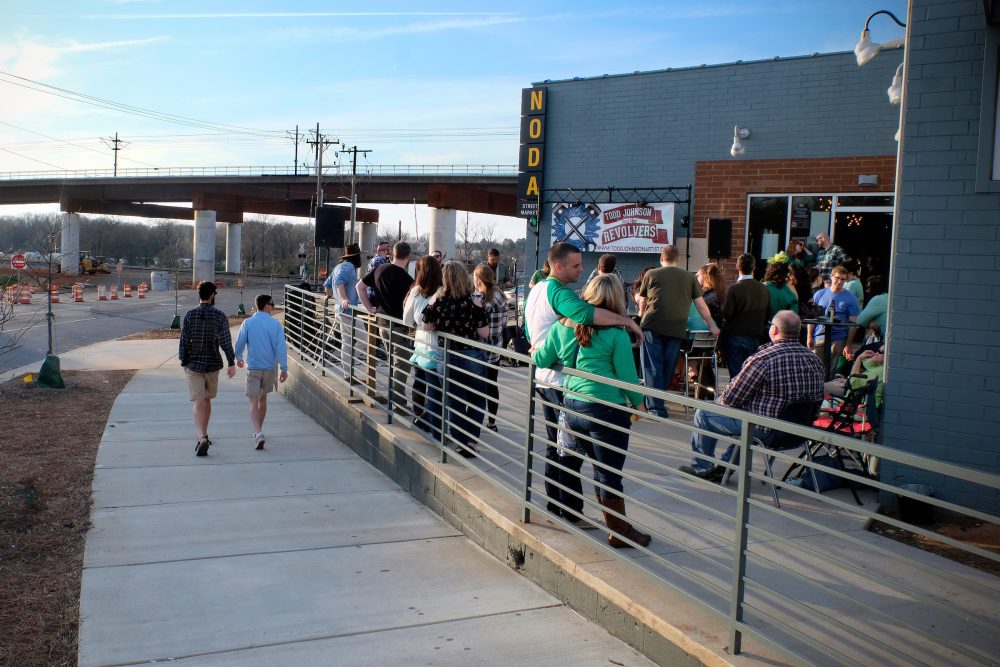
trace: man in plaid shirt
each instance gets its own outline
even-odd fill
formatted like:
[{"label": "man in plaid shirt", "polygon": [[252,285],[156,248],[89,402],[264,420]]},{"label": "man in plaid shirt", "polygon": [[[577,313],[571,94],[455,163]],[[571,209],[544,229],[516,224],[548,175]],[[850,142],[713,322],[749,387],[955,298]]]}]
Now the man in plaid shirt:
[{"label": "man in plaid shirt", "polygon": [[[748,358],[739,374],[732,380],[718,400],[722,405],[769,417],[778,417],[788,403],[811,400],[820,401],[823,395],[824,369],[822,362],[799,341],[801,322],[799,316],[786,309],[775,314],[769,330],[770,343]],[[725,471],[724,467],[712,464],[718,439],[692,431],[692,449],[695,455],[691,465],[681,466],[680,471],[711,481],[721,481]],[[739,420],[698,409],[694,417],[694,427],[727,436],[740,435],[742,425]],[[731,459],[735,445],[731,443],[720,460],[727,461]]]},{"label": "man in plaid shirt", "polygon": [[198,307],[187,312],[183,321],[179,346],[179,357],[186,374],[190,398],[193,403],[194,420],[198,433],[196,456],[206,456],[211,442],[206,433],[211,414],[211,401],[217,394],[219,372],[223,365],[219,349],[225,353],[228,361],[227,377],[232,379],[236,374],[235,355],[228,320],[224,313],[214,307],[217,289],[213,282],[201,282],[198,288],[200,303]]},{"label": "man in plaid shirt", "polygon": [[843,264],[846,260],[846,256],[844,252],[840,247],[833,244],[828,234],[822,233],[816,236],[816,242],[820,249],[817,255],[817,262],[816,266],[820,274],[824,281],[828,281],[833,268]]}]

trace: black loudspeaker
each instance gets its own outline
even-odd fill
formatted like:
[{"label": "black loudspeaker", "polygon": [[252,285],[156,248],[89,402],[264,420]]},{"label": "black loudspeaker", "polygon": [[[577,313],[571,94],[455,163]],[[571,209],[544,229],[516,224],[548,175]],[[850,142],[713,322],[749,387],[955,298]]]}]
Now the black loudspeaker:
[{"label": "black loudspeaker", "polygon": [[345,207],[321,207],[316,214],[315,247],[340,248],[344,247],[345,229],[345,224],[349,217],[349,210]]},{"label": "black loudspeaker", "polygon": [[731,219],[708,219],[708,247],[707,254],[710,259],[730,259],[732,250],[732,223]]}]

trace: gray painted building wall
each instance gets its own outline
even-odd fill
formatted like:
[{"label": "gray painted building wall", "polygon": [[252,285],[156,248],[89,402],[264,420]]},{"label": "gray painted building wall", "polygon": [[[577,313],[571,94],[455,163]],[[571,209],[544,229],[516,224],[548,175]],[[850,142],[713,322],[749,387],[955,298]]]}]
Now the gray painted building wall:
[{"label": "gray painted building wall", "polygon": [[[850,52],[552,82],[547,81],[534,84],[549,86],[543,187],[636,187],[693,185],[697,160],[739,159],[729,156],[734,124],[748,127],[753,135],[746,142],[746,159],[895,155],[898,149],[893,137],[898,126],[899,108],[889,105],[886,91],[904,54],[900,48],[885,51],[861,69]],[[619,259],[627,277],[634,276],[640,266],[655,263],[656,257],[631,255]],[[550,239],[548,219],[543,214],[541,234],[542,257]],[[597,254],[584,254],[587,273],[596,265]],[[528,239],[528,268],[534,264],[533,239]],[[678,236],[685,235],[677,224]]]},{"label": "gray painted building wall", "polygon": [[[994,133],[993,117],[980,118],[983,95],[996,96],[995,59],[984,86],[984,57],[988,33],[994,50],[1000,48],[1000,29],[986,27],[981,0],[912,0],[907,38],[908,60],[894,270],[892,277],[884,445],[1000,474],[1000,200],[1000,183],[993,184],[994,192],[976,192],[977,159],[991,159],[978,153],[980,132]],[[980,487],[959,485],[946,478],[916,475],[912,470],[884,468],[884,482],[925,481],[935,487],[936,496],[996,512],[1000,507],[1000,493]]]}]

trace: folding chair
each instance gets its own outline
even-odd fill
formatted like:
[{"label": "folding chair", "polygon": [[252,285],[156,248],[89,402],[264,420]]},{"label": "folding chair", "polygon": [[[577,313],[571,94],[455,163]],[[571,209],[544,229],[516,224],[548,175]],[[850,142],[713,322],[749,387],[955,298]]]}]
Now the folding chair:
[{"label": "folding chair", "polygon": [[[773,429],[765,430],[756,428],[753,435],[753,443],[755,447],[776,451],[785,451],[803,447],[803,456],[811,462],[812,458],[808,438]],[[821,401],[799,401],[787,404],[777,418],[780,420],[803,426],[812,425],[821,405]],[[774,479],[772,467],[773,457],[765,455],[765,476]],[[776,485],[772,484],[772,494],[775,507],[780,508]],[[728,469],[722,481],[723,485],[727,483],[733,470]],[[819,489],[814,470],[810,467],[814,487]],[[735,450],[733,463],[737,463],[739,459],[739,450]],[[780,481],[785,481],[787,474]]]},{"label": "folding chair", "polygon": [[[688,370],[692,361],[698,361],[698,370],[695,383],[696,392],[703,387],[700,381],[706,360],[710,362],[713,376],[712,391],[714,397],[717,393],[717,366],[716,349],[718,337],[713,335],[708,331],[690,331],[688,335],[688,344],[683,347],[684,371],[684,396],[690,396],[690,378]],[[685,417],[689,417],[689,408],[685,405]]]}]

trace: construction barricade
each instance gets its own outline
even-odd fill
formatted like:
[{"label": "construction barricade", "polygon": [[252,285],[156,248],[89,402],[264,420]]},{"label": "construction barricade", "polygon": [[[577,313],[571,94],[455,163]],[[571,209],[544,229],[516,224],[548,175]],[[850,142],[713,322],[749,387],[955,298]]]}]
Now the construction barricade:
[{"label": "construction barricade", "polygon": [[131,298],[132,294],[131,291],[131,287],[129,284],[125,284],[124,286],[123,284],[123,295],[122,293],[123,298]]},{"label": "construction barricade", "polygon": [[138,284],[137,298],[144,299],[147,290],[147,286],[145,282]]},{"label": "construction barricade", "polygon": [[108,299],[105,286],[99,284],[98,289],[98,301],[107,301]]},{"label": "construction barricade", "polygon": [[72,286],[72,298],[73,302],[84,302],[83,293],[83,284],[77,283]]},{"label": "construction barricade", "polygon": [[118,289],[117,285],[112,285],[110,288],[110,300],[119,300]]}]

